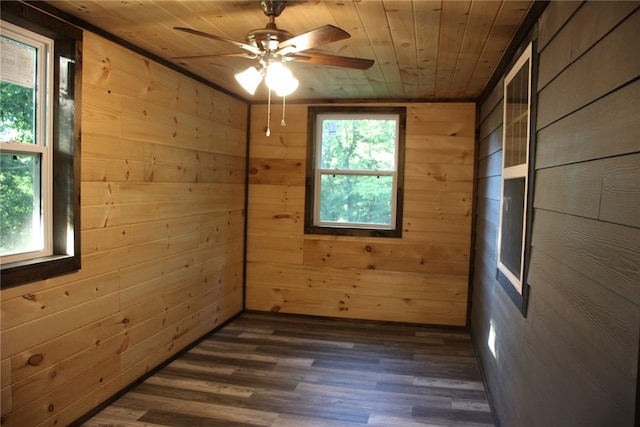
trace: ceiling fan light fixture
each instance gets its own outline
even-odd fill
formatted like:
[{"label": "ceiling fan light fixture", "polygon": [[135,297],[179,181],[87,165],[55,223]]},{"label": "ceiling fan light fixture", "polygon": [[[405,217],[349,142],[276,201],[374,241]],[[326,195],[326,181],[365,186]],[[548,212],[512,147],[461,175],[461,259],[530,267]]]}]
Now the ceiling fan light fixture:
[{"label": "ceiling fan light fixture", "polygon": [[263,72],[259,70],[255,67],[251,66],[244,71],[239,73],[235,74],[235,78],[240,84],[249,94],[254,95],[258,86],[261,82],[263,78]]},{"label": "ceiling fan light fixture", "polygon": [[299,85],[299,81],[295,77],[291,76],[291,78],[282,82],[282,83],[276,91],[276,95],[282,97],[288,96],[292,93],[297,89]]},{"label": "ceiling fan light fixture", "polygon": [[297,79],[292,75],[291,71],[286,68],[282,62],[272,62],[267,66],[265,82],[268,88],[276,92],[277,96],[286,96],[294,92],[297,88],[299,83]]}]

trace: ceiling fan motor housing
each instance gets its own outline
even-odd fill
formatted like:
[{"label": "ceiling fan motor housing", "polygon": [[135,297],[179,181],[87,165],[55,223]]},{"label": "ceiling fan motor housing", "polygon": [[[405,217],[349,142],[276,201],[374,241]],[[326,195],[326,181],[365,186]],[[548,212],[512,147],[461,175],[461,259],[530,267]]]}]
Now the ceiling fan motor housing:
[{"label": "ceiling fan motor housing", "polygon": [[274,23],[268,23],[264,29],[259,29],[253,30],[246,35],[246,43],[265,51],[276,51],[279,43],[293,37],[292,34],[284,30],[278,29]]}]

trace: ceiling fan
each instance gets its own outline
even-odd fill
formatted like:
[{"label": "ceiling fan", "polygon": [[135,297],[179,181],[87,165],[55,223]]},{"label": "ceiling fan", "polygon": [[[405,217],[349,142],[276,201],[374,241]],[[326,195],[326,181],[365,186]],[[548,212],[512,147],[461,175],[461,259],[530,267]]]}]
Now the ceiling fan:
[{"label": "ceiling fan", "polygon": [[263,29],[256,29],[251,31],[246,35],[245,42],[240,42],[189,28],[181,27],[174,27],[174,29],[188,33],[231,44],[246,52],[238,53],[196,55],[176,57],[175,59],[183,59],[206,58],[222,56],[229,57],[239,57],[249,59],[257,59],[260,64],[256,67],[251,67],[243,72],[237,74],[236,78],[252,96],[265,75],[268,88],[275,90],[277,95],[286,96],[297,88],[298,83],[284,65],[291,61],[366,70],[374,64],[374,60],[348,57],[308,51],[310,49],[349,38],[350,34],[343,30],[332,25],[326,25],[296,36],[276,26],[275,18],[279,16],[285,8],[287,1],[274,1],[262,0],[261,6],[269,21]]},{"label": "ceiling fan", "polygon": [[286,1],[262,0],[260,3],[264,13],[270,19],[265,28],[252,30],[245,36],[245,42],[240,42],[186,27],[174,27],[176,30],[231,44],[245,51],[240,53],[211,54],[203,55],[182,56],[173,59],[186,59],[220,57],[239,57],[258,61],[258,66],[252,66],[234,76],[246,91],[253,95],[264,78],[268,89],[268,106],[266,135],[270,136],[271,104],[271,92],[273,91],[283,99],[283,105],[281,125],[286,127],[285,116],[285,97],[297,90],[299,82],[286,67],[286,63],[293,61],[365,70],[374,64],[374,60],[339,56],[309,51],[309,49],[349,38],[350,34],[334,25],[326,25],[296,36],[276,26],[275,19],[282,13],[286,6]]}]

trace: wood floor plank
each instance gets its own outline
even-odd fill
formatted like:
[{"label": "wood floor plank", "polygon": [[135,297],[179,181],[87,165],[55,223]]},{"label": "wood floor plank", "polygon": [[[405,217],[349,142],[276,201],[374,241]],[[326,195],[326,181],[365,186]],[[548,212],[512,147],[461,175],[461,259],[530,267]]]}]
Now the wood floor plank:
[{"label": "wood floor plank", "polygon": [[421,405],[419,406],[414,406],[412,414],[413,419],[439,420],[455,422],[464,422],[486,424],[487,422],[491,423],[492,421],[491,414],[481,411],[472,411],[453,409],[446,410],[430,406]]},{"label": "wood floor plank", "polygon": [[251,389],[244,387],[231,387],[227,385],[220,385],[210,381],[181,377],[177,378],[160,374],[148,378],[145,383],[160,386],[164,386],[196,391],[211,392],[218,394],[227,394],[233,396],[250,397],[252,393]]},{"label": "wood floor plank", "polygon": [[[327,420],[289,414],[280,414],[273,424],[274,426],[283,427],[327,427]],[[332,427],[362,427],[362,423],[356,423],[339,421],[333,420],[330,425]]]},{"label": "wood floor plank", "polygon": [[466,331],[413,325],[251,312],[243,314],[226,326],[213,334],[85,423],[89,427],[101,425],[125,426],[223,426],[334,427],[383,426],[486,427],[494,424],[472,343]]}]

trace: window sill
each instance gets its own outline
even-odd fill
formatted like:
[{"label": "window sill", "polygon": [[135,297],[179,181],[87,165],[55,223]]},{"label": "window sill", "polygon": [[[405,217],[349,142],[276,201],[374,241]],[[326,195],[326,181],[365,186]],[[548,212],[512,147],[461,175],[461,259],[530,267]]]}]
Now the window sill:
[{"label": "window sill", "polygon": [[365,237],[396,238],[402,238],[402,229],[396,229],[392,230],[386,229],[373,229],[359,228],[341,227],[319,226],[307,226],[305,229],[305,234],[326,235],[348,236]]},{"label": "window sill", "polygon": [[0,287],[4,289],[57,276],[74,272],[79,270],[81,266],[80,255],[52,255],[52,256],[34,259],[5,264],[0,266]]}]

